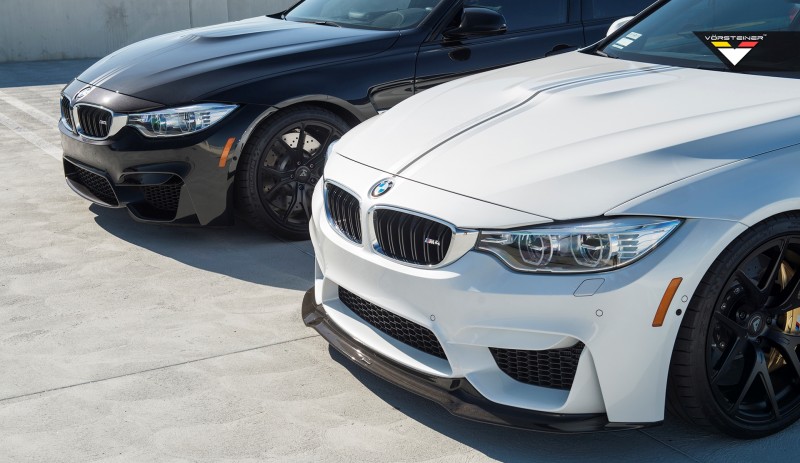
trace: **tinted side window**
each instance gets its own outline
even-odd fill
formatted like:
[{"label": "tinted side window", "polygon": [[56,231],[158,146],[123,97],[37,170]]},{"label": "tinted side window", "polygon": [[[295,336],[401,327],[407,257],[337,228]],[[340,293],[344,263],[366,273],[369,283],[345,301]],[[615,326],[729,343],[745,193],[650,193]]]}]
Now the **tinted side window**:
[{"label": "tinted side window", "polygon": [[653,3],[654,0],[592,0],[593,10],[593,17],[597,19],[604,18],[617,19],[628,16],[634,15]]},{"label": "tinted side window", "polygon": [[569,0],[464,0],[464,7],[482,7],[492,9],[501,13],[505,18],[510,32],[540,27],[563,24],[568,23],[568,12]]}]

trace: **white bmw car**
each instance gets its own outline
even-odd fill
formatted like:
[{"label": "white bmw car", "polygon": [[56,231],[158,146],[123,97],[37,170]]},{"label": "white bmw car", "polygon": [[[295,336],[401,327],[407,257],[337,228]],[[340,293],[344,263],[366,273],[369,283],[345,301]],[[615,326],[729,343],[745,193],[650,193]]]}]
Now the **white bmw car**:
[{"label": "white bmw car", "polygon": [[385,379],[443,405],[455,415],[496,424],[559,432],[576,432],[636,428],[663,422],[666,404],[686,420],[743,438],[761,437],[785,428],[800,418],[800,80],[800,56],[796,52],[799,4],[784,0],[670,0],[657,3],[589,49],[480,74],[432,89],[357,127],[330,150],[324,176],[314,196],[311,234],[316,254],[316,283],[303,300],[303,320],[351,359]]}]

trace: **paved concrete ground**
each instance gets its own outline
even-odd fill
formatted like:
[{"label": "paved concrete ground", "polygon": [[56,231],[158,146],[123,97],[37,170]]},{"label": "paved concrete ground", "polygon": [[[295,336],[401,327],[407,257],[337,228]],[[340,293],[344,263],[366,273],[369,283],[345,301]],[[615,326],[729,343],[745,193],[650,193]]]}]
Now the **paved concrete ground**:
[{"label": "paved concrete ground", "polygon": [[123,212],[93,207],[67,190],[62,177],[57,129],[58,95],[61,85],[90,63],[83,61],[0,65],[0,242],[0,462],[17,461],[439,461],[773,461],[790,457],[800,445],[800,426],[774,437],[750,443],[702,433],[671,418],[660,428],[612,434],[557,436],[497,428],[456,419],[432,404],[374,378],[329,351],[325,343],[301,323],[298,312],[303,293],[312,283],[312,249],[308,243],[284,243],[240,225],[229,229],[180,228],[138,225]]}]

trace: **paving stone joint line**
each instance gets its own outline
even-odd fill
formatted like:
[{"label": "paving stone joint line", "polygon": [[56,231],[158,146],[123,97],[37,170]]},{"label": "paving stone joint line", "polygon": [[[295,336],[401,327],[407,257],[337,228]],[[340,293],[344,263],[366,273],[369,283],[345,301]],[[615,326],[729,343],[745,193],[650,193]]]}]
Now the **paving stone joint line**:
[{"label": "paving stone joint line", "polygon": [[32,392],[4,398],[0,398],[0,402],[4,402],[27,397],[83,386],[146,373],[163,370],[194,363],[245,353],[300,341],[320,336],[315,334],[294,339],[282,341],[226,353],[209,356],[205,357],[143,370],[137,371],[89,381]]}]

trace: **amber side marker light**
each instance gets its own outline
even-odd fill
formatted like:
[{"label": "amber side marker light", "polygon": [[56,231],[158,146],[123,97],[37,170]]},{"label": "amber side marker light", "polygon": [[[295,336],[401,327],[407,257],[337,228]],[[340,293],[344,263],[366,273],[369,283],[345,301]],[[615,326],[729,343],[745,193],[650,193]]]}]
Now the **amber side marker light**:
[{"label": "amber side marker light", "polygon": [[668,310],[677,291],[682,282],[682,278],[674,278],[669,284],[662,298],[652,324],[653,327],[662,327]]},{"label": "amber side marker light", "polygon": [[235,138],[229,138],[223,150],[219,163],[219,167],[222,168],[226,166],[228,156],[233,145],[235,141]]}]

